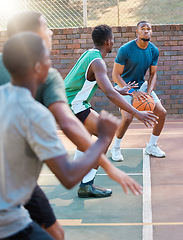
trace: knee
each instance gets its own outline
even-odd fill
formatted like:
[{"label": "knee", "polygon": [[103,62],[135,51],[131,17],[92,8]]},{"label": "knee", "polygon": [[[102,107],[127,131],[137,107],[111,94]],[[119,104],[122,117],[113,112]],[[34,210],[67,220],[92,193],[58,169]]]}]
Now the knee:
[{"label": "knee", "polygon": [[167,112],[165,108],[163,108],[159,110],[157,114],[160,119],[165,119],[166,118]]},{"label": "knee", "polygon": [[133,117],[131,116],[126,116],[128,117],[124,117],[124,119],[123,119],[125,124],[128,125],[130,125],[133,119]]}]

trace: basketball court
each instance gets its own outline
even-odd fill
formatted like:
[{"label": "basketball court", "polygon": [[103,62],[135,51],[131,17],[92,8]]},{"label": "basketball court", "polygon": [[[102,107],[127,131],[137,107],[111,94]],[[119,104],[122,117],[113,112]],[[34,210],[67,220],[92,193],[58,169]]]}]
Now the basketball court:
[{"label": "basketball court", "polygon": [[[182,161],[181,148],[183,137],[183,118],[177,119],[168,119],[160,138],[160,146],[167,154],[166,158],[159,159],[157,158],[150,158],[144,154],[143,148],[148,140],[151,132],[151,128],[146,128],[139,121],[134,120],[124,138],[122,153],[125,158],[125,162],[113,163],[119,168],[123,170],[143,186],[143,195],[137,197],[131,194],[125,195],[120,185],[108,178],[103,169],[99,168],[94,184],[108,188],[112,188],[113,192],[111,197],[99,199],[92,198],[88,199],[81,199],[77,197],[77,186],[71,190],[65,189],[45,166],[42,171],[38,182],[48,197],[56,215],[65,230],[65,240],[92,240],[90,239],[104,240],[112,239],[119,240],[147,240],[160,240],[164,239],[169,240],[181,240],[183,233],[183,212],[182,208],[183,190],[183,165]],[[74,150],[74,145],[64,137],[61,131],[58,132],[72,159]],[[111,159],[110,151],[106,155]]]}]

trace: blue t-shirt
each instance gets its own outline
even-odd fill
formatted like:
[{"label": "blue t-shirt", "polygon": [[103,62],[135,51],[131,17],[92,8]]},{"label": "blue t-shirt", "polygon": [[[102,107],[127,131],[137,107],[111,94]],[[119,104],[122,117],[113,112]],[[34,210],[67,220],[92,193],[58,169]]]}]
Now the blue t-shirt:
[{"label": "blue t-shirt", "polygon": [[149,43],[147,48],[146,49],[142,49],[138,47],[135,40],[132,40],[119,48],[117,55],[115,59],[115,62],[121,65],[125,65],[124,70],[121,76],[126,83],[136,81],[138,84],[138,89],[144,82],[145,78],[144,78],[147,71],[150,66],[156,66],[157,64],[159,54],[159,50],[158,49],[155,45],[150,42]]}]

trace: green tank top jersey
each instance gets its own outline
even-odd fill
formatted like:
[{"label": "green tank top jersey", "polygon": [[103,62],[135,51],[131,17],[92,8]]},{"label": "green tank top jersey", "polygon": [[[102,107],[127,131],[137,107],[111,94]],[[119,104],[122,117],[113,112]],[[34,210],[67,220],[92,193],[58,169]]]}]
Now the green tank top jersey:
[{"label": "green tank top jersey", "polygon": [[80,112],[85,110],[91,106],[89,102],[98,87],[98,85],[96,81],[91,81],[87,80],[87,73],[90,66],[94,60],[98,59],[102,59],[102,56],[99,50],[95,49],[91,49],[84,52],[75,65],[66,77],[64,81],[65,83],[66,94],[67,96],[68,102],[74,114],[76,114]]}]

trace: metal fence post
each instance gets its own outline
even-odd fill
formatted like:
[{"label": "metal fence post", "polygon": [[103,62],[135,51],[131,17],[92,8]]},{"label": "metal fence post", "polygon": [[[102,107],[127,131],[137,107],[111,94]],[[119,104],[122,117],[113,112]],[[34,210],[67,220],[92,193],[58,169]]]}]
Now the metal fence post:
[{"label": "metal fence post", "polygon": [[119,0],[117,0],[117,15],[118,21],[117,19],[118,25],[119,27]]},{"label": "metal fence post", "polygon": [[83,23],[86,28],[87,26],[87,0],[83,0]]}]

